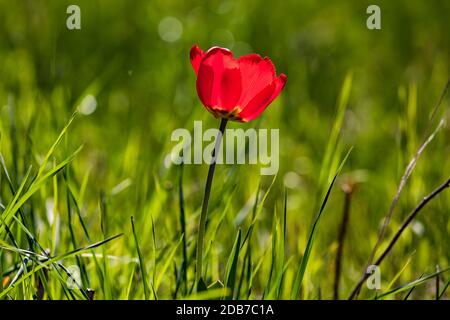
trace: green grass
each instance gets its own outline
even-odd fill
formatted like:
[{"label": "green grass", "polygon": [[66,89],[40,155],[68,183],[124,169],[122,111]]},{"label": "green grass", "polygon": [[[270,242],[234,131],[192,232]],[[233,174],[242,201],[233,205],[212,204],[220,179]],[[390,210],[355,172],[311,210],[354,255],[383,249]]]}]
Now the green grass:
[{"label": "green grass", "polygon": [[[444,91],[450,76],[448,24],[448,1],[378,1],[382,11],[382,30],[372,31],[365,28],[367,1],[332,1],[326,4],[290,0],[274,3],[258,1],[168,1],[81,0],[82,30],[70,31],[65,28],[66,8],[72,1],[0,1],[0,299],[333,299],[334,269],[347,188],[352,187],[349,218],[341,260],[339,297],[348,298],[362,274],[406,171],[407,178],[374,258],[384,251],[403,221],[419,202],[450,176],[449,95]],[[228,128],[280,128],[280,168],[277,176],[259,176],[259,165],[217,165],[208,210],[203,257],[204,292],[195,289],[196,240],[208,165],[173,165],[167,161],[174,143],[169,138],[175,128],[193,129],[194,120],[203,120],[203,128],[217,128],[218,122],[200,105],[195,88],[195,75],[189,63],[189,47],[195,42],[205,49],[215,44],[230,47],[237,56],[255,51],[271,58],[279,71],[289,76],[285,90],[260,118],[248,124],[228,122]],[[381,290],[369,290],[364,284],[358,299],[450,299],[450,197],[448,188],[431,200],[405,230],[381,266]],[[168,15],[178,18],[184,28],[181,37],[173,43],[165,42],[158,33],[159,22]],[[410,171],[406,169],[424,141],[428,141]],[[92,113],[85,111],[93,96],[97,104]]]}]

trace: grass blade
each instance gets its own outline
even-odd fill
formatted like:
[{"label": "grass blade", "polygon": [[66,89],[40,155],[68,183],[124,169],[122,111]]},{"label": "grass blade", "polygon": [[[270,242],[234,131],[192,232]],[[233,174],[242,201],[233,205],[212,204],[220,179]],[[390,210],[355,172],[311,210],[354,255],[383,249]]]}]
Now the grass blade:
[{"label": "grass blade", "polygon": [[174,258],[176,252],[178,248],[182,242],[184,237],[184,235],[182,235],[177,243],[167,257],[165,262],[163,265],[162,269],[158,271],[158,276],[154,285],[154,291],[156,292],[158,289],[161,283],[163,278],[167,271]]},{"label": "grass blade", "polygon": [[236,279],[236,273],[239,255],[241,244],[241,229],[239,229],[238,232],[236,239],[229,257],[228,260],[226,269],[225,286],[226,287],[230,289],[230,294],[229,292],[228,298],[232,299],[233,297]]},{"label": "grass blade", "polygon": [[144,291],[145,299],[148,300],[150,296],[150,293],[147,280],[147,274],[145,265],[144,260],[142,257],[141,251],[139,245],[137,237],[135,230],[134,219],[132,215],[131,220],[132,230],[135,242],[136,248],[138,254],[140,271],[142,276],[142,280]]},{"label": "grass blade", "polygon": [[36,179],[38,179],[44,172],[46,168],[48,162],[50,158],[54,153],[57,147],[66,133],[73,121],[76,117],[78,113],[76,111],[71,117],[65,127],[63,128],[55,142],[53,144],[48,151],[43,161],[40,166]]},{"label": "grass blade", "polygon": [[423,284],[429,280],[434,278],[441,274],[446,272],[450,270],[450,267],[434,273],[423,277],[411,282],[407,284],[393,289],[378,296],[377,299],[380,299],[390,295],[394,295],[404,291],[408,290],[417,286]]},{"label": "grass blade", "polygon": [[314,242],[315,237],[320,220],[321,217],[324,210],[330,194],[334,184],[342,168],[350,154],[352,150],[352,147],[342,161],[332,181],[329,186],[325,196],[315,220],[311,229],[306,247],[298,270],[295,278],[293,288],[291,294],[291,299],[295,299],[298,297],[301,286],[308,263],[309,258],[311,253]]},{"label": "grass blade", "polygon": [[340,92],[337,108],[337,112],[335,120],[331,131],[326,150],[323,162],[321,167],[319,179],[319,185],[322,186],[328,178],[326,174],[331,171],[331,167],[333,162],[333,157],[339,157],[336,153],[337,146],[344,119],[346,109],[349,101],[352,84],[352,79],[353,77],[350,71],[346,76]]},{"label": "grass blade", "polygon": [[[106,239],[71,251],[51,258],[46,260],[46,261],[35,267],[32,271],[27,273],[19,279],[17,281],[15,284],[0,292],[0,298],[5,296],[19,285],[23,283],[27,279],[40,270],[47,267],[53,263],[55,263],[61,260],[66,259],[92,249],[98,247],[119,237],[123,234],[119,234]],[[9,249],[8,247],[0,246],[5,249]]]}]

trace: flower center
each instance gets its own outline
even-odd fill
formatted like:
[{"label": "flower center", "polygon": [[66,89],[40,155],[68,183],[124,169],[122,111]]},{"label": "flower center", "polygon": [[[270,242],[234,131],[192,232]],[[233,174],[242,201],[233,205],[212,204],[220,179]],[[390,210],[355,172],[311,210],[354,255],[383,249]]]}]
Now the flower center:
[{"label": "flower center", "polygon": [[211,108],[211,112],[218,118],[224,118],[230,120],[239,120],[242,118],[238,115],[240,114],[242,110],[240,107],[236,106],[230,111],[219,108],[220,107]]}]

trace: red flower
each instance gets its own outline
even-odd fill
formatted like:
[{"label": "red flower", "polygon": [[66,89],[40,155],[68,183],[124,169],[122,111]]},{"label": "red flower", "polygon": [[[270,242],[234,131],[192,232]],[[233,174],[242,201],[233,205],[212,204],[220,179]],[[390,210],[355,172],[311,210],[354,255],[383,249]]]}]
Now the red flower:
[{"label": "red flower", "polygon": [[218,118],[225,118],[242,122],[248,122],[258,117],[273,100],[279,95],[285,84],[287,77],[283,74],[277,77],[274,65],[268,57],[263,58],[257,54],[251,54],[235,59],[231,51],[225,48],[215,47],[210,48],[207,52],[203,52],[198,46],[193,45],[190,51],[190,57],[191,63],[197,75],[197,91],[200,99],[206,108]]}]

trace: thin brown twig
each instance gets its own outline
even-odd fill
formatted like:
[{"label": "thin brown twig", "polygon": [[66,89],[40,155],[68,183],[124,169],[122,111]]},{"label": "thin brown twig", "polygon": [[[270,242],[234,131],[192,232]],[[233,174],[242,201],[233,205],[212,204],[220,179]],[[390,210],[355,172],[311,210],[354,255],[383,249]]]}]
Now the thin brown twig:
[{"label": "thin brown twig", "polygon": [[349,221],[351,203],[352,195],[352,190],[349,188],[348,190],[344,190],[345,196],[343,212],[343,215],[339,231],[338,238],[338,245],[335,264],[334,287],[334,297],[333,295],[334,300],[339,300],[339,288],[341,271],[342,261],[344,242]]},{"label": "thin brown twig", "polygon": [[[396,243],[406,228],[417,215],[420,211],[428,203],[441,192],[450,187],[450,177],[445,182],[438,187],[431,193],[425,197],[420,202],[404,221],[401,226],[395,234],[387,247],[380,256],[373,264],[379,266],[381,263],[391,251],[393,247]],[[363,277],[360,280],[350,295],[349,299],[353,299],[359,291],[363,284],[365,280],[366,281],[370,274],[364,273]]]},{"label": "thin brown twig", "polygon": [[439,265],[436,265],[436,282],[435,289],[436,295],[435,299],[438,300],[439,300],[440,292],[440,274],[439,276],[440,269]]},{"label": "thin brown twig", "polygon": [[370,265],[385,235],[386,229],[389,224],[393,214],[395,208],[399,200],[401,194],[409,178],[417,163],[417,161],[425,149],[428,145],[434,138],[438,131],[443,127],[444,123],[444,119],[441,120],[435,130],[424,142],[419,148],[414,156],[411,160],[406,168],[405,172],[401,179],[397,192],[389,208],[388,213],[386,216],[375,245],[368,263]]},{"label": "thin brown twig", "polygon": [[447,81],[446,85],[440,96],[440,97],[432,111],[430,118],[429,124],[427,127],[428,130],[431,123],[435,117],[440,106],[448,91],[450,87],[450,77]]},{"label": "thin brown twig", "polygon": [[[435,130],[427,137],[426,136],[441,104],[449,89],[450,85],[450,78],[449,78],[432,112],[427,126],[425,130],[425,137],[423,142],[416,152],[406,168],[404,173],[400,181],[400,183],[396,193],[392,201],[377,237],[377,240],[373,249],[372,250],[365,268],[363,272],[363,277],[368,266],[371,265],[378,249],[382,242],[396,206],[397,205],[401,194],[411,174],[414,169],[419,158],[427,146],[434,138],[437,132],[441,129],[445,122],[443,117],[440,121]],[[359,294],[358,290],[351,298],[355,298]]]}]

